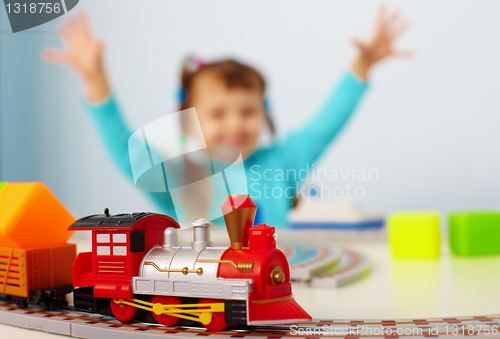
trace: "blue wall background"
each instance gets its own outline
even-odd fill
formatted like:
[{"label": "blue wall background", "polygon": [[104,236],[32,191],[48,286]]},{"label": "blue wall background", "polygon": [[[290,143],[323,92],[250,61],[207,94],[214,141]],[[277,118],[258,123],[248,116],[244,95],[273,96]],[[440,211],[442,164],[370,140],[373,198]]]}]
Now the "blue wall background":
[{"label": "blue wall background", "polygon": [[[402,209],[438,209],[444,212],[458,208],[498,208],[500,201],[500,147],[500,101],[497,96],[500,85],[500,1],[431,1],[411,0],[403,3],[391,1],[388,6],[398,6],[413,25],[399,46],[415,48],[417,54],[413,60],[388,62],[380,66],[372,75],[370,91],[353,120],[316,167],[348,170],[353,167],[378,170],[380,180],[361,183],[367,194],[359,202],[364,209],[386,213]],[[270,96],[280,135],[300,126],[316,109],[349,63],[354,52],[349,40],[354,36],[364,37],[369,32],[378,4],[372,1],[267,1],[169,1],[81,0],[75,10],[86,9],[90,14],[97,36],[107,39],[106,62],[113,85],[129,122],[137,128],[177,109],[174,94],[178,84],[179,64],[186,54],[196,52],[212,60],[226,55],[235,56],[260,68],[268,79]],[[109,159],[81,106],[81,90],[77,77],[69,69],[44,63],[38,55],[43,47],[62,45],[54,32],[56,25],[67,16],[23,33],[10,34],[5,10],[0,8],[0,181],[43,181],[77,217],[98,212],[107,206],[114,212],[154,209],[140,192],[118,172]]]}]

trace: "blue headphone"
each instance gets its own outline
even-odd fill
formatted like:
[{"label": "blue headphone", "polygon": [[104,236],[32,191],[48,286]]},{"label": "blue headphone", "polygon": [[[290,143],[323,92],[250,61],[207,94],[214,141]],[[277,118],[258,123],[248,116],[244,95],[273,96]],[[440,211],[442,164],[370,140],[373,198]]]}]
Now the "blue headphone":
[{"label": "blue headphone", "polygon": [[182,86],[180,86],[177,88],[177,92],[176,97],[178,105],[182,105],[185,101],[187,96],[187,94],[185,90]]}]

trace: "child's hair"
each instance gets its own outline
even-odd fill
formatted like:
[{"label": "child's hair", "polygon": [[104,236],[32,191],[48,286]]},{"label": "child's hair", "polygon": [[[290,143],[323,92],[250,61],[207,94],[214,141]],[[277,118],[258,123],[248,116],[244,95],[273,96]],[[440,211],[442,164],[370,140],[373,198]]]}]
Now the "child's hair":
[{"label": "child's hair", "polygon": [[[231,59],[228,59],[205,64],[198,58],[194,57],[189,57],[184,61],[181,74],[181,89],[183,98],[179,110],[183,110],[192,107],[190,92],[193,84],[198,76],[208,73],[212,74],[223,80],[228,88],[242,88],[252,90],[257,90],[265,101],[265,94],[266,84],[264,78],[258,71],[251,67]],[[263,102],[266,121],[272,136],[275,136],[275,126],[266,106]],[[185,132],[187,122],[181,118],[181,128]]]}]

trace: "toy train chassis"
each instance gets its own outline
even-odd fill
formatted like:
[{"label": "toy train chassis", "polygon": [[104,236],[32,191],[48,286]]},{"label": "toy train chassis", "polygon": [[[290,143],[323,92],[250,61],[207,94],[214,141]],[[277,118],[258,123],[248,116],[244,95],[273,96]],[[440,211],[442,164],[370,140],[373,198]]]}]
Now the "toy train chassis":
[{"label": "toy train chassis", "polygon": [[[85,287],[81,288],[75,289],[73,293],[74,309],[76,311],[88,313],[97,313],[99,314],[113,316],[110,305],[112,299],[106,298],[94,298],[93,287]],[[247,326],[247,306],[245,300],[220,300],[224,302],[224,314],[226,323],[229,325]],[[134,318],[134,321],[141,321],[153,323],[158,323],[156,321],[150,312],[140,312],[137,317]],[[200,326],[199,322],[182,319],[180,319],[178,325],[183,326]],[[150,302],[154,295],[135,295],[136,298]],[[185,303],[197,303],[201,298],[190,298],[180,298]]]},{"label": "toy train chassis", "polygon": [[24,297],[11,295],[3,295],[5,299],[10,300],[20,308],[25,308],[29,305],[44,305],[49,308],[59,308],[63,306],[67,306],[66,295],[74,290],[72,285],[59,287],[36,290],[30,291],[28,298]]}]

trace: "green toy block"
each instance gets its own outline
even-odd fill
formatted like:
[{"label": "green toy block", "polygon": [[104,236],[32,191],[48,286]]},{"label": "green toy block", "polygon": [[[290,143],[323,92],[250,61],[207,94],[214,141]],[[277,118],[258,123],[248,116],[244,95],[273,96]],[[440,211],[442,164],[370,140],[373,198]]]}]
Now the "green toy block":
[{"label": "green toy block", "polygon": [[0,182],[0,189],[2,189],[2,187],[8,182]]},{"label": "green toy block", "polygon": [[436,211],[412,211],[410,212],[398,212],[389,216],[387,220],[387,225],[389,245],[392,257],[397,258],[438,258],[440,254],[441,238],[441,214]]},{"label": "green toy block", "polygon": [[500,212],[492,211],[456,211],[449,213],[448,218],[449,241],[451,250],[456,255],[467,256],[500,254]]}]

